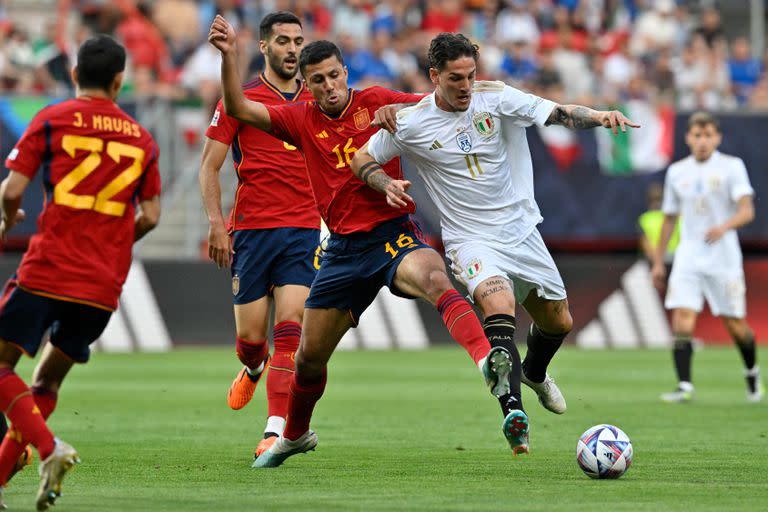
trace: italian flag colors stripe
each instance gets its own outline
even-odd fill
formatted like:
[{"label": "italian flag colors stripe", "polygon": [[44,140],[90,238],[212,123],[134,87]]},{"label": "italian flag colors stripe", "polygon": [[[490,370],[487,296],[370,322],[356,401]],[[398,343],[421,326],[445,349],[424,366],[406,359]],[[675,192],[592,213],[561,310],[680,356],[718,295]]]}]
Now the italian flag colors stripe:
[{"label": "italian flag colors stripe", "polygon": [[596,129],[600,167],[605,174],[614,175],[626,175],[656,172],[665,168],[671,161],[673,154],[675,112],[671,106],[655,106],[643,101],[629,101],[618,109],[627,117],[642,126],[638,129],[628,128],[627,132],[615,135],[608,129]]}]

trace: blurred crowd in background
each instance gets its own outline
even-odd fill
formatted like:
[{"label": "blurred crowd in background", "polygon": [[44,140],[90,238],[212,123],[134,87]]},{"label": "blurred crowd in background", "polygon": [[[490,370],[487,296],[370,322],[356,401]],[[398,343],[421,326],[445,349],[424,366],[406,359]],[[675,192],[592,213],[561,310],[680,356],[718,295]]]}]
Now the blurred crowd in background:
[{"label": "blurred crowd in background", "polygon": [[291,10],[302,18],[307,40],[328,38],[342,47],[352,86],[361,88],[374,83],[408,91],[429,91],[426,56],[429,41],[436,32],[463,32],[480,46],[479,79],[499,79],[559,102],[613,104],[636,98],[668,103],[684,110],[703,108],[719,111],[739,109],[768,110],[768,51],[751,49],[747,31],[727,38],[719,10],[700,6],[699,0],[295,0],[62,0],[50,2],[55,9],[45,26],[29,26],[13,15],[13,0],[0,0],[0,87],[1,93],[71,95],[70,71],[78,44],[94,32],[111,33],[127,47],[130,60],[126,76],[126,94],[201,101],[209,108],[219,96],[219,54],[206,40],[209,24],[217,12],[223,14],[238,28],[244,77],[258,72],[264,64],[258,50],[258,24],[263,15],[274,10]]}]

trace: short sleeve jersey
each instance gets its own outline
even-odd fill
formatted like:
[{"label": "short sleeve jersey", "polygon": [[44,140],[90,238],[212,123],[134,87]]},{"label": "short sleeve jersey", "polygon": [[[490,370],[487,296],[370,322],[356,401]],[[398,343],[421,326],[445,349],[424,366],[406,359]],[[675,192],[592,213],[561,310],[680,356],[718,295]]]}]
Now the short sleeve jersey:
[{"label": "short sleeve jersey", "polygon": [[61,299],[82,302],[108,310],[115,309],[130,266],[134,236],[135,208],[137,201],[148,200],[160,194],[157,145],[148,132],[110,100],[81,97],[46,107],[36,115],[6,160],[5,166],[31,179],[41,171],[45,195],[45,206],[38,219],[38,231],[32,238],[17,273],[20,286],[28,291]]},{"label": "short sleeve jersey", "polygon": [[506,244],[516,244],[528,236],[542,219],[533,194],[532,162],[524,127],[534,124],[543,126],[555,106],[553,102],[523,92],[499,82],[477,81],[474,86],[470,107],[464,112],[447,112],[436,105],[433,93],[416,105],[399,111],[396,134],[380,131],[369,142],[368,151],[380,164],[398,156],[404,156],[419,172],[432,199],[440,211],[443,241],[448,244],[470,240],[494,240]]},{"label": "short sleeve jersey", "polygon": [[[274,136],[296,146],[304,153],[311,185],[321,216],[332,233],[345,234],[368,231],[386,221],[413,212],[414,208],[396,209],[387,205],[385,196],[371,189],[352,173],[350,163],[354,154],[378,129],[370,125],[376,110],[388,104],[417,102],[424,96],[398,92],[382,87],[371,87],[364,90],[350,90],[346,104],[338,116],[331,116],[322,111],[315,101],[297,105],[268,106]],[[385,172],[394,179],[403,179],[399,158],[384,166]]]},{"label": "short sleeve jersey", "polygon": [[667,215],[680,215],[680,243],[675,256],[675,266],[684,265],[690,269],[707,273],[741,272],[742,258],[737,232],[733,230],[726,232],[722,238],[713,244],[708,244],[705,240],[706,232],[723,223],[735,214],[738,201],[741,197],[755,195],[742,159],[715,151],[706,162],[698,162],[692,155],[670,165],[665,180],[662,210]]},{"label": "short sleeve jersey", "polygon": [[[220,100],[205,135],[209,138],[231,146],[235,172],[238,178],[238,186],[228,222],[228,231],[289,227],[318,229],[320,224],[319,216],[308,180],[304,157],[297,148],[256,128],[240,122],[225,113]],[[244,94],[247,99],[269,105],[277,105],[303,102],[313,99],[302,82],[297,81],[297,91],[292,95],[286,95],[270,83],[262,74],[255,80],[244,85]]]}]

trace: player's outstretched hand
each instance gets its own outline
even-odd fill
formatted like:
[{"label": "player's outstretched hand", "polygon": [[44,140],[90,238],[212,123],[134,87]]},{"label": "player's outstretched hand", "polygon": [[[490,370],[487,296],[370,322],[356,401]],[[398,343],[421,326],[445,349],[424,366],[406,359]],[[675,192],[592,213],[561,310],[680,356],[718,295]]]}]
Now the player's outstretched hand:
[{"label": "player's outstretched hand", "polygon": [[236,34],[231,24],[224,18],[220,15],[217,15],[214,20],[209,31],[208,40],[211,44],[224,54],[236,51]]},{"label": "player's outstretched hand", "polygon": [[408,206],[408,203],[414,204],[416,202],[407,194],[407,190],[411,187],[411,182],[406,180],[392,180],[387,184],[386,191],[387,204],[395,208],[404,208]]},{"label": "player's outstretched hand", "polygon": [[715,243],[723,237],[727,230],[721,226],[717,226],[707,231],[705,238],[706,243],[711,244]]},{"label": "player's outstretched hand", "polygon": [[613,110],[611,111],[606,111],[600,112],[601,117],[600,121],[603,127],[611,129],[616,136],[619,129],[623,132],[626,132],[626,127],[639,128],[640,124],[635,123],[625,116],[619,110]]},{"label": "player's outstretched hand", "polygon": [[0,240],[5,241],[7,233],[17,224],[25,220],[26,216],[24,209],[17,209],[14,219],[9,219],[7,221],[4,217],[0,222]]},{"label": "player's outstretched hand", "polygon": [[228,234],[226,228],[222,225],[210,225],[208,235],[208,253],[211,260],[216,263],[218,268],[226,268],[230,266],[232,256],[234,252],[231,245],[231,239]]},{"label": "player's outstretched hand", "polygon": [[654,286],[661,292],[664,292],[666,285],[666,269],[663,263],[655,263],[652,267],[651,271],[651,275]]},{"label": "player's outstretched hand", "polygon": [[386,105],[380,108],[375,112],[373,121],[371,123],[372,126],[385,129],[391,133],[396,133],[397,113],[403,106],[398,104]]}]

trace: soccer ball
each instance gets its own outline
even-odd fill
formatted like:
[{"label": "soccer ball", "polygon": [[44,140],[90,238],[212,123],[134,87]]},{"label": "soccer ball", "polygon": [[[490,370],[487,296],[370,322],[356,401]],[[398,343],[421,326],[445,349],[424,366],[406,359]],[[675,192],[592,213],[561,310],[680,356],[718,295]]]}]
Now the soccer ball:
[{"label": "soccer ball", "polygon": [[614,426],[606,424],[600,424],[590,428],[581,435],[577,444],[576,456],[579,467],[591,478],[602,479],[616,479],[623,475],[631,465],[633,454],[633,449],[629,438],[622,430]]}]

